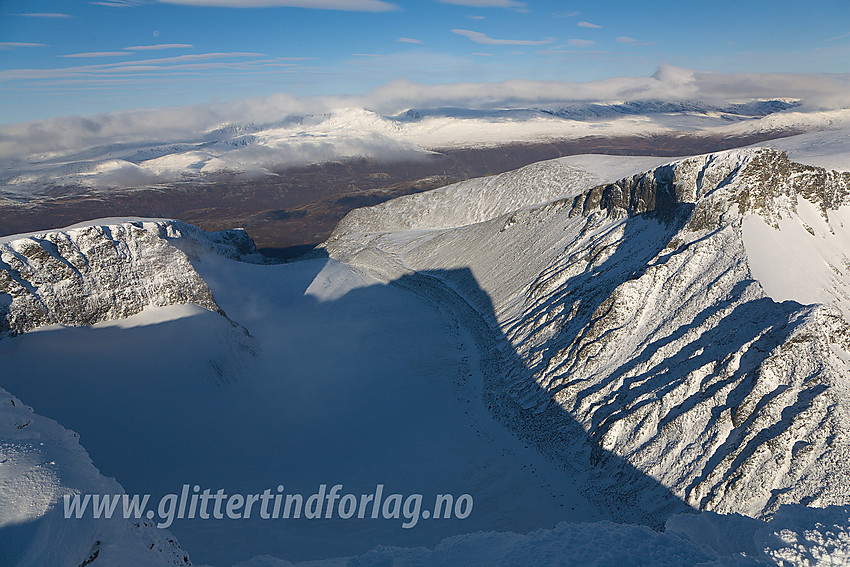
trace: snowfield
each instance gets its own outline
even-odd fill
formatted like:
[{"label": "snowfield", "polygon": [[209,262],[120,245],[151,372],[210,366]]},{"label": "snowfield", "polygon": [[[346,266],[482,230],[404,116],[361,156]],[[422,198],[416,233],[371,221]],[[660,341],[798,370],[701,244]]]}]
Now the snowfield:
[{"label": "snowfield", "polygon": [[[793,162],[777,150],[753,148],[674,160],[573,156],[352,211],[313,257],[288,264],[265,265],[242,231],[206,233],[176,220],[120,219],[0,240],[0,361],[0,565],[83,565],[140,565],[186,564],[248,567],[386,565],[821,565],[846,563],[850,554],[850,343],[848,279],[850,175]],[[392,520],[178,520],[165,531],[123,520],[64,520],[60,500],[63,493],[171,494],[186,482],[246,494],[285,483],[287,491],[311,494],[321,482],[363,494],[380,482],[401,493],[474,495],[474,513],[466,520],[424,521],[411,530]],[[812,139],[791,141],[804,154]]]}]

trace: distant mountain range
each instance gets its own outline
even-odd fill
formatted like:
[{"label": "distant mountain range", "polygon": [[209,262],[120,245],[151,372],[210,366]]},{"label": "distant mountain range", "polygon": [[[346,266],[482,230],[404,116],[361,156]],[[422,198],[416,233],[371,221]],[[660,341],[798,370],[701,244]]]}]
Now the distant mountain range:
[{"label": "distant mountain range", "polygon": [[104,134],[99,145],[51,152],[28,153],[15,150],[0,158],[0,198],[26,201],[63,188],[62,193],[166,186],[178,182],[203,182],[221,174],[271,175],[285,167],[360,157],[383,160],[408,159],[448,148],[494,146],[513,143],[571,139],[593,136],[647,136],[685,133],[706,136],[742,137],[755,134],[778,136],[837,127],[850,121],[849,110],[814,110],[801,107],[797,100],[757,100],[720,106],[691,101],[675,102],[651,100],[606,104],[592,103],[492,109],[456,108],[417,108],[387,116],[362,108],[345,108],[318,114],[295,114],[265,123],[231,123],[160,140]]}]

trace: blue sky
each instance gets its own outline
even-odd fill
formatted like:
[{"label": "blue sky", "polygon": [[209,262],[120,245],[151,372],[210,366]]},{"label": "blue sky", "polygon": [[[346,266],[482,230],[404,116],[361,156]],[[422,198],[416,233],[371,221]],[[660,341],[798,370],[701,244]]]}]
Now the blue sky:
[{"label": "blue sky", "polygon": [[0,123],[14,123],[58,116],[229,100],[283,92],[298,95],[360,94],[399,78],[421,83],[498,82],[513,79],[555,80],[571,82],[652,75],[660,64],[724,72],[850,73],[850,3],[845,0],[798,1],[768,0],[663,1],[645,2],[518,0],[120,0],[66,1],[0,0]]}]

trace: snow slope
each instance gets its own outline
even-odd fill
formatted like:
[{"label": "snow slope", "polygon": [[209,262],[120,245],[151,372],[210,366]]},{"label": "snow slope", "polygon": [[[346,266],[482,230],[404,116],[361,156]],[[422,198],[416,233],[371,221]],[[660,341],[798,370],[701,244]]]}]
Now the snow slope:
[{"label": "snow slope", "polygon": [[[106,321],[87,327],[46,326],[0,341],[4,372],[0,383],[42,412],[77,430],[99,469],[131,493],[161,495],[178,491],[185,482],[249,493],[284,484],[289,492],[314,494],[319,483],[339,483],[354,493],[372,491],[379,482],[402,494],[421,493],[427,499],[441,493],[474,495],[474,514],[467,519],[424,522],[409,530],[392,520],[248,520],[219,522],[178,520],[169,528],[196,561],[218,566],[234,564],[262,553],[292,560],[321,559],[366,553],[377,545],[434,546],[446,537],[478,531],[513,530],[522,533],[568,521],[591,521],[603,517],[575,489],[572,476],[502,428],[483,404],[478,351],[470,331],[444,302],[415,292],[416,281],[390,285],[328,258],[273,266],[238,262],[211,251],[197,256],[181,274],[198,273],[209,288],[217,306],[250,331],[250,337],[212,310],[179,306],[151,307],[127,319]],[[112,225],[112,233],[146,243],[148,222]],[[142,254],[121,260],[128,270],[147,255]],[[44,352],[56,353],[57,359],[38,355]]]},{"label": "snow slope", "polygon": [[[601,522],[590,524],[559,524],[552,530],[541,530],[524,535],[512,533],[482,533],[448,538],[433,549],[381,547],[361,556],[298,564],[297,567],[345,567],[365,565],[392,565],[400,567],[453,567],[459,565],[471,567],[518,567],[528,565],[557,565],[563,567],[645,566],[726,567],[845,565],[850,557],[848,542],[850,509],[846,507],[808,508],[798,505],[785,505],[768,523],[743,516],[710,513],[678,515],[669,518],[664,534],[641,526]],[[257,557],[235,567],[292,567],[292,563],[269,557]]]},{"label": "snow slope", "polygon": [[89,560],[95,564],[147,566],[190,565],[189,557],[167,530],[156,529],[151,522],[122,520],[117,518],[70,520],[64,519],[63,496],[77,494],[122,494],[123,490],[116,480],[102,476],[80,444],[78,434],[37,413],[0,387],[0,564],[19,567],[78,566]]},{"label": "snow slope", "polygon": [[773,148],[784,152],[794,161],[833,170],[850,171],[850,129],[844,127],[798,135],[770,141],[768,145]]}]

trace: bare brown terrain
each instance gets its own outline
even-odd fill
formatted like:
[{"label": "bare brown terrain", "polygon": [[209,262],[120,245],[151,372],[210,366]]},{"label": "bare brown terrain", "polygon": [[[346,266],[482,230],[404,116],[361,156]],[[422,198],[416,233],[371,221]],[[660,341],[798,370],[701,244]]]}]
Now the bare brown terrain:
[{"label": "bare brown terrain", "polygon": [[129,216],[178,218],[208,230],[244,227],[266,255],[283,259],[298,256],[324,240],[343,216],[352,209],[376,204],[399,196],[425,191],[466,179],[505,172],[537,161],[570,155],[596,153],[613,155],[682,156],[730,149],[798,133],[785,131],[744,137],[724,138],[694,135],[600,138],[593,137],[544,143],[516,144],[495,147],[441,150],[432,155],[404,161],[346,160],[284,169],[271,176],[250,178],[237,173],[177,183],[171,186],[84,194],[57,187],[50,198],[28,203],[8,203],[0,205],[0,236],[62,227],[100,217]]}]

